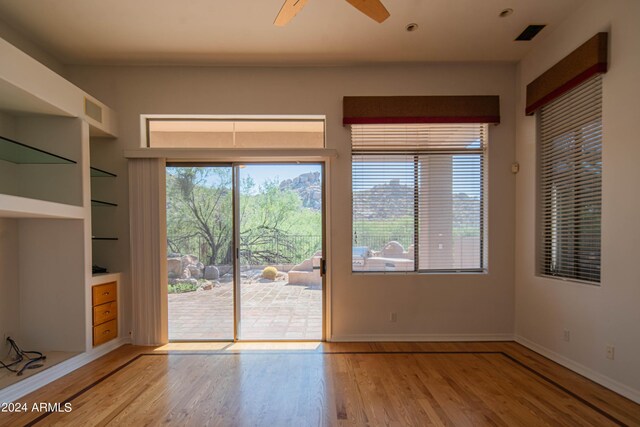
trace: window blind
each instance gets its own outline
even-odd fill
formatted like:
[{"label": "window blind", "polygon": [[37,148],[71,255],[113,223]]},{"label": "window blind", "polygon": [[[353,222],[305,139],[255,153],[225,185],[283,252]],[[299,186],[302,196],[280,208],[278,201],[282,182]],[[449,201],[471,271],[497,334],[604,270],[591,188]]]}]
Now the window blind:
[{"label": "window blind", "polygon": [[540,109],[537,120],[539,140],[539,214],[540,226],[539,269],[541,274],[595,283],[600,282],[601,236],[602,123],[601,117],[602,105],[602,88],[601,75],[594,77]]},{"label": "window blind", "polygon": [[486,124],[367,124],[351,125],[352,153],[353,271],[480,271],[486,269],[485,224],[485,201],[484,158],[488,128]]}]

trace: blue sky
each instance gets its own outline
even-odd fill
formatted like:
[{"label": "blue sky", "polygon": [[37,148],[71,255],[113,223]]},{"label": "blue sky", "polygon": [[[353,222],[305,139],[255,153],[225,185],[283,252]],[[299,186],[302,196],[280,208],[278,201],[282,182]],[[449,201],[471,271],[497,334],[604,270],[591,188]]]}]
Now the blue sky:
[{"label": "blue sky", "polygon": [[286,179],[291,179],[303,174],[311,172],[320,172],[322,167],[318,164],[266,164],[262,165],[250,164],[240,168],[240,178],[243,179],[250,175],[258,187],[268,180],[272,180],[276,177],[278,182],[280,182]]}]

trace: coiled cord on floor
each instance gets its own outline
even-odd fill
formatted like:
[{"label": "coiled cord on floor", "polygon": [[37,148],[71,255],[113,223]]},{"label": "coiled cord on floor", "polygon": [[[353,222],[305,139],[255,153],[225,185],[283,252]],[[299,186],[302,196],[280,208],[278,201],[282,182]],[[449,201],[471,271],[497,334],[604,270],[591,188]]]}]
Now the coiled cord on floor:
[{"label": "coiled cord on floor", "polygon": [[[7,337],[6,341],[10,343],[9,355],[13,349],[16,354],[15,360],[8,364],[6,364],[0,360],[0,367],[8,370],[17,374],[17,376],[21,376],[26,369],[35,369],[43,366],[43,364],[37,362],[44,361],[46,357],[43,353],[36,351],[26,351],[21,349],[15,341],[11,337]],[[18,366],[27,358],[27,362],[21,367]]]}]

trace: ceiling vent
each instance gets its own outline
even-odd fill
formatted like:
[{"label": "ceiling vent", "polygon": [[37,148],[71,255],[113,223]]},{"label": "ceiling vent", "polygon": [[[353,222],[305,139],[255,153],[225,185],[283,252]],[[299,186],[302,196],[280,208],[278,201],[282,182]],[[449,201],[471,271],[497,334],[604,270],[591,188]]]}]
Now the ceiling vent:
[{"label": "ceiling vent", "polygon": [[519,41],[529,41],[533,39],[546,25],[530,25],[514,40]]}]

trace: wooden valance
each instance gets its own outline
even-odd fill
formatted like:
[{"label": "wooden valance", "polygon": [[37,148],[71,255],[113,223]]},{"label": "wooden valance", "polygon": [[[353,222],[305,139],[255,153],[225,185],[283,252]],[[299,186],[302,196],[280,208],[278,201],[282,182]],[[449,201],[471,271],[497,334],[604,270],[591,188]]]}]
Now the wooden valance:
[{"label": "wooden valance", "polygon": [[361,97],[343,97],[343,124],[388,124],[411,123],[500,123],[500,115],[499,96],[367,96]]},{"label": "wooden valance", "polygon": [[593,37],[568,55],[537,78],[527,86],[526,114],[531,115],[540,108],[597,74],[606,72],[608,65],[608,33],[598,33]]}]

